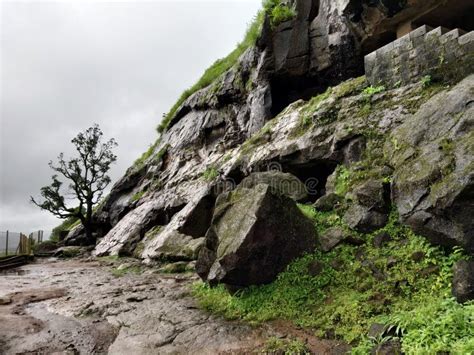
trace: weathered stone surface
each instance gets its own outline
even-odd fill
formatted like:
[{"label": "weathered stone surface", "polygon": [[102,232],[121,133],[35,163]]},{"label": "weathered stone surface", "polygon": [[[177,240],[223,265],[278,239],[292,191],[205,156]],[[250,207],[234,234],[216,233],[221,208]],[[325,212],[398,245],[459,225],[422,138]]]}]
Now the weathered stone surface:
[{"label": "weathered stone surface", "polygon": [[265,184],[270,186],[276,194],[277,193],[287,196],[296,201],[301,201],[307,199],[308,196],[306,186],[296,177],[291,174],[278,171],[270,171],[264,172],[253,173],[244,179],[239,185],[239,187],[248,188],[252,188],[260,184]]},{"label": "weathered stone surface", "polygon": [[347,224],[351,228],[360,232],[368,233],[376,230],[383,227],[387,223],[388,219],[387,213],[372,210],[368,207],[357,204],[352,204],[349,208],[344,215],[344,220]]},{"label": "weathered stone surface", "polygon": [[374,347],[374,348],[371,352],[371,354],[376,355],[400,355],[404,352],[402,352],[401,344],[399,339],[394,339],[382,343]]},{"label": "weathered stone surface", "polygon": [[324,212],[330,211],[335,209],[340,206],[340,205],[343,201],[342,197],[334,193],[330,193],[328,194],[323,196],[318,199],[313,205],[315,209]]},{"label": "weathered stone surface", "polygon": [[314,249],[316,242],[315,230],[312,224],[299,210],[294,201],[285,196],[274,194],[268,185],[257,185],[254,189],[238,188],[232,192],[220,195],[217,201],[212,225],[206,236],[206,244],[199,256],[196,267],[198,274],[212,284],[222,283],[235,287],[243,287],[256,284],[269,283],[295,258]]},{"label": "weathered stone surface", "polygon": [[348,236],[347,232],[343,229],[339,227],[331,227],[321,235],[318,238],[321,249],[325,252],[332,250],[336,246],[347,238]]},{"label": "weathered stone surface", "polygon": [[463,260],[456,263],[453,268],[453,276],[452,293],[456,298],[458,302],[463,303],[474,299],[474,261],[467,261]]},{"label": "weathered stone surface", "polygon": [[401,217],[415,232],[426,237],[434,243],[447,246],[460,245],[470,252],[474,252],[474,220],[472,216],[474,209],[474,134],[472,128],[474,124],[474,106],[471,102],[474,84],[474,76],[471,75],[449,91],[438,94],[420,108],[418,112],[410,117],[392,133],[386,144],[386,151],[395,170],[392,185],[392,198],[397,206]]}]

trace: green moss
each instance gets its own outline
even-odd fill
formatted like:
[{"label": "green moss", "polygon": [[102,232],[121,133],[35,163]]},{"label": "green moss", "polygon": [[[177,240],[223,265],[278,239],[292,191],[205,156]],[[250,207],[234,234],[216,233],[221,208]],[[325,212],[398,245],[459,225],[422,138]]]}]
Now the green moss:
[{"label": "green moss", "polygon": [[136,201],[140,200],[146,192],[146,190],[142,190],[144,191],[140,191],[136,193],[132,196],[131,201],[135,202]]},{"label": "green moss", "polygon": [[344,82],[333,88],[333,92],[336,98],[338,99],[357,94],[364,90],[367,85],[366,76],[362,76],[357,78],[348,80]]},{"label": "green moss", "polygon": [[340,196],[344,197],[349,190],[351,181],[351,171],[346,167],[342,165],[339,165],[336,169],[335,189],[335,193]]},{"label": "green moss", "polygon": [[61,223],[61,224],[53,229],[50,238],[53,241],[59,241],[61,233],[63,232],[67,232],[71,230],[77,226],[81,223],[80,219],[76,217],[70,217],[66,219]]},{"label": "green moss", "polygon": [[[230,319],[243,319],[255,325],[273,319],[285,319],[305,328],[311,328],[320,336],[330,329],[346,341],[361,346],[354,349],[354,353],[362,353],[373,346],[374,340],[368,339],[367,334],[370,324],[379,323],[396,326],[403,335],[401,340],[404,352],[408,354],[432,353],[462,349],[463,353],[472,352],[474,332],[474,301],[461,306],[451,299],[452,264],[465,256],[458,250],[448,254],[442,249],[429,245],[424,238],[418,237],[407,228],[399,224],[397,214],[392,212],[389,222],[384,228],[374,233],[365,235],[354,232],[356,236],[367,240],[364,250],[364,258],[369,262],[362,262],[359,257],[360,249],[347,245],[340,245],[328,253],[315,251],[296,260],[271,284],[251,287],[231,296],[222,285],[212,288],[202,283],[195,284],[193,291],[201,306],[210,311],[221,314]],[[316,229],[320,223],[330,227],[341,222],[332,219],[335,213],[323,215],[304,207],[304,213],[313,219]],[[383,231],[389,233],[393,240],[381,248],[374,248],[372,242],[376,234]],[[313,277],[307,270],[313,262],[323,263],[321,274]],[[422,252],[425,259],[415,262],[411,256],[416,252]],[[385,277],[379,278],[373,269],[379,270]],[[396,261],[389,265],[389,258]]]},{"label": "green moss", "polygon": [[202,178],[207,181],[212,181],[219,176],[219,174],[218,169],[214,166],[210,166],[203,172],[202,177]]},{"label": "green moss", "polygon": [[279,115],[265,124],[260,130],[252,136],[245,142],[243,143],[240,151],[241,155],[247,155],[251,153],[255,148],[269,141],[271,137],[273,127],[278,121]]},{"label": "green moss", "polygon": [[254,46],[260,34],[265,14],[261,10],[256,16],[248,28],[243,41],[226,57],[218,60],[207,69],[199,80],[190,88],[184,91],[178,100],[164,117],[162,121],[157,128],[158,133],[164,132],[174,117],[179,107],[193,94],[199,90],[208,86],[224,73],[235,65],[240,57],[249,47]]}]

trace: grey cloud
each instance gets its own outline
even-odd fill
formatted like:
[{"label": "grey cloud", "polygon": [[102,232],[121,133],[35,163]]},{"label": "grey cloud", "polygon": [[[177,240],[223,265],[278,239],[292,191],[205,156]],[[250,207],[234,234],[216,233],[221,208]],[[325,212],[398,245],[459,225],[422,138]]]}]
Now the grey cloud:
[{"label": "grey cloud", "polygon": [[183,90],[192,85],[213,61],[231,51],[244,34],[247,25],[260,7],[260,0],[239,1],[159,1],[137,2],[3,2],[1,14],[1,68],[0,147],[1,161],[0,184],[0,230],[8,229],[26,232],[38,229],[50,229],[59,221],[28,203],[29,195],[37,195],[40,187],[48,184],[51,173],[46,164],[60,152],[71,153],[70,139],[96,121],[100,124],[107,137],[115,137],[120,144],[116,151],[119,158],[111,173],[113,179],[118,179],[129,165],[156,139],[155,129],[163,113],[168,110]]}]

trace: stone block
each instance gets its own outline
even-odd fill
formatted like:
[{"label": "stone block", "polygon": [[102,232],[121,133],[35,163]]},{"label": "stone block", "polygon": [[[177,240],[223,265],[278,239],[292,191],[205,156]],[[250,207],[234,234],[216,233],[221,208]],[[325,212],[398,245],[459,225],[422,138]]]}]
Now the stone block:
[{"label": "stone block", "polygon": [[470,42],[474,42],[474,31],[472,31],[468,33],[463,35],[458,38],[458,42],[460,45],[464,45]]},{"label": "stone block", "polygon": [[423,25],[412,31],[409,35],[412,40],[416,38],[422,37],[427,33],[433,29],[432,27],[425,25]]},{"label": "stone block", "polygon": [[460,33],[458,29],[455,29],[445,34],[440,37],[440,42],[443,44],[445,44],[451,41],[458,40],[456,39],[460,37]]}]

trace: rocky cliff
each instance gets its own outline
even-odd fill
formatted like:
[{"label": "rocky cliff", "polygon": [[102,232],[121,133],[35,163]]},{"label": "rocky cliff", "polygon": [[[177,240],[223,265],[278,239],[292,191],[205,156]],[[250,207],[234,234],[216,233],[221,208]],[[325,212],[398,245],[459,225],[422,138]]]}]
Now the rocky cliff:
[{"label": "rocky cliff", "polygon": [[[291,174],[305,184],[308,194],[301,202],[336,208],[350,229],[362,233],[371,232],[384,226],[392,209],[398,210],[401,221],[432,242],[447,247],[460,246],[470,253],[474,252],[474,228],[472,216],[474,210],[473,109],[474,77],[468,75],[472,67],[472,31],[463,37],[462,43],[469,43],[466,69],[459,76],[433,79],[430,72],[420,72],[409,85],[371,86],[364,77],[364,56],[394,40],[401,26],[408,21],[426,21],[436,26],[428,15],[449,5],[442,1],[301,0],[270,2],[261,18],[258,40],[246,49],[231,68],[218,77],[209,85],[193,93],[171,115],[166,129],[152,147],[121,178],[95,214],[98,242],[95,255],[133,255],[147,262],[162,260],[195,260],[201,250],[210,250],[206,234],[216,218],[216,200],[221,193],[231,191],[246,177],[256,172],[275,170]],[[283,21],[277,21],[272,12],[277,5],[291,10]],[[77,227],[66,239],[67,244],[81,241],[81,230]],[[453,68],[443,60],[438,63],[439,68]],[[457,19],[454,24],[462,26],[470,21]],[[463,7],[473,6],[461,1]]]}]

